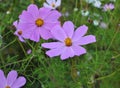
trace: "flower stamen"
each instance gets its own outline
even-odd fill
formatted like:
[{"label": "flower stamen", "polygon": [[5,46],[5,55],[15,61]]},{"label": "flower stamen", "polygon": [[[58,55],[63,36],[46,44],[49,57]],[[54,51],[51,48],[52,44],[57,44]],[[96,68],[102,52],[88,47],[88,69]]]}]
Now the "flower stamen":
[{"label": "flower stamen", "polygon": [[64,41],[66,46],[71,46],[72,45],[72,41],[71,38],[67,37],[69,38],[66,38]]},{"label": "flower stamen", "polygon": [[19,33],[17,34],[22,35],[22,31],[21,30],[17,32]]},{"label": "flower stamen", "polygon": [[35,24],[39,27],[41,27],[44,23],[44,21],[42,19],[38,18],[35,22]]},{"label": "flower stamen", "polygon": [[53,7],[55,7],[55,4],[53,3],[50,5]]},{"label": "flower stamen", "polygon": [[5,88],[12,88],[10,86],[6,86]]}]

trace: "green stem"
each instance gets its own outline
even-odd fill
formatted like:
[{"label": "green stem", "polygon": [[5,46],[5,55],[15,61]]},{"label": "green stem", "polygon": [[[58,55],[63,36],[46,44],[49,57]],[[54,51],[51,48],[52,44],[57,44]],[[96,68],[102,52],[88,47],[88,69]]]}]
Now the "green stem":
[{"label": "green stem", "polygon": [[18,42],[23,51],[25,55],[26,56],[27,56],[26,52],[21,42],[18,40]]}]

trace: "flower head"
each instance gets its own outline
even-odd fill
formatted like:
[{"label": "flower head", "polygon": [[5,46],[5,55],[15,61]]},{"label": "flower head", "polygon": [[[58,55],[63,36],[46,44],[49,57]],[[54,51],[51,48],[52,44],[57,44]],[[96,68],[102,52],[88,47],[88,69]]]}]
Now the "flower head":
[{"label": "flower head", "polygon": [[29,37],[28,37],[29,39],[34,41],[37,42],[40,40],[40,36],[41,37],[46,40],[50,38],[52,38],[51,31],[52,27],[54,27],[54,25],[59,24],[61,23],[58,21],[58,20],[61,15],[58,11],[49,9],[50,8],[43,8],[45,7],[38,9],[38,7],[36,5],[32,4],[28,6],[27,11],[25,9],[20,16],[19,15],[20,21],[19,21],[21,25],[22,23],[22,26],[20,27],[24,28],[23,33],[24,31],[25,30],[27,34]]},{"label": "flower head", "polygon": [[54,9],[55,9],[61,5],[61,0],[46,0],[47,3],[44,3],[43,6],[47,8]]},{"label": "flower head", "polygon": [[14,34],[17,35],[20,41],[25,42],[24,38],[25,39],[28,39],[29,37],[28,33],[29,34],[28,32],[30,31],[26,31],[26,30],[23,25],[24,24],[22,24],[17,21],[16,20],[13,24],[16,28],[16,30]]},{"label": "flower head", "polygon": [[111,4],[105,4],[103,8],[104,11],[113,10],[114,8],[114,4],[110,3]]},{"label": "flower head", "polygon": [[98,20],[94,20],[93,22],[94,26],[98,26],[99,25],[99,21]]},{"label": "flower head", "polygon": [[93,3],[93,6],[99,8],[101,7],[101,2],[99,0],[95,0]]},{"label": "flower head", "polygon": [[60,25],[55,26],[52,31],[52,33],[55,39],[59,41],[58,42],[44,43],[43,42],[42,47],[50,49],[50,50],[47,51],[46,54],[51,57],[57,56],[60,55],[62,60],[66,59],[70,57],[72,57],[76,55],[77,56],[79,56],[86,53],[86,50],[82,47],[81,46],[81,45],[85,45],[91,43],[96,42],[95,36],[91,35],[85,36],[83,35],[87,32],[88,28],[88,27],[84,25],[82,26],[81,26],[75,30],[75,33],[74,30],[74,24],[70,21],[68,21],[64,23],[62,28]]},{"label": "flower head", "polygon": [[13,70],[8,73],[7,78],[5,76],[3,71],[1,69],[0,72],[0,88],[20,88],[25,85],[26,81],[26,79],[22,76],[21,76],[17,78],[18,75],[16,71]]},{"label": "flower head", "polygon": [[81,10],[82,17],[83,16],[88,16],[89,15],[89,11],[85,10]]}]

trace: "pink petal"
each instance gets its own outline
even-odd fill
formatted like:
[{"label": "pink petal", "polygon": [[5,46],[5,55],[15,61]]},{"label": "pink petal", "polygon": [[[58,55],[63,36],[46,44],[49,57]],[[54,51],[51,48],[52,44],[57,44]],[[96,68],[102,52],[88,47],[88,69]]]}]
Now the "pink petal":
[{"label": "pink petal", "polygon": [[73,57],[75,54],[72,48],[70,47],[65,47],[63,50],[62,54],[61,55],[61,60],[65,60],[65,59]]},{"label": "pink petal", "polygon": [[50,12],[44,20],[48,22],[56,22],[59,18],[61,16],[61,12],[60,14],[57,10],[54,10],[50,11]]},{"label": "pink petal", "polygon": [[51,31],[56,25],[60,25],[60,22],[58,21],[54,22],[45,22],[43,26],[44,28],[50,30]]},{"label": "pink petal", "polygon": [[32,4],[28,6],[28,9],[27,9],[30,14],[33,14],[31,15],[35,18],[33,19],[37,19],[39,16],[39,12],[38,7],[34,4]]},{"label": "pink petal", "polygon": [[73,45],[72,48],[75,54],[75,55],[79,56],[86,53],[86,51],[83,47],[79,46]]},{"label": "pink petal", "polygon": [[57,47],[59,48],[55,48],[48,51],[45,53],[50,57],[59,56],[62,52],[63,51],[63,47]]},{"label": "pink petal", "polygon": [[26,39],[30,38],[31,36],[32,30],[36,29],[36,25],[35,25],[28,23],[22,23],[20,22],[18,26],[18,32],[20,28],[21,32],[22,30],[22,35],[20,35]]},{"label": "pink petal", "polygon": [[44,28],[41,28],[39,29],[41,37],[46,40],[47,40],[53,37],[50,31]]},{"label": "pink petal", "polygon": [[18,23],[18,21],[14,21],[16,22],[13,22],[13,24],[17,29]]},{"label": "pink petal", "polygon": [[16,71],[13,70],[9,72],[7,78],[7,85],[12,86],[12,85],[15,81],[16,80],[18,75]]},{"label": "pink petal", "polygon": [[39,9],[39,15],[41,19],[42,17],[43,21],[48,15],[49,13],[50,15],[51,10],[52,9],[48,8],[43,7]]},{"label": "pink petal", "polygon": [[64,44],[60,42],[53,42],[49,43],[44,43],[43,42],[42,47],[52,49],[57,48],[63,46],[64,46]]},{"label": "pink petal", "polygon": [[60,26],[61,25],[58,25],[54,27],[51,31],[52,34],[54,38],[60,41],[64,42],[65,38],[67,38],[67,37],[64,31]]},{"label": "pink petal", "polygon": [[21,77],[18,78],[14,83],[11,88],[20,88],[25,85],[26,81],[26,79],[25,78],[21,76]]},{"label": "pink petal", "polygon": [[33,14],[28,13],[27,11],[23,11],[21,15],[19,16],[20,20],[20,22],[25,23],[34,23],[34,19],[32,15]]},{"label": "pink petal", "polygon": [[39,42],[40,38],[40,35],[38,27],[37,29],[34,29],[32,30],[30,40],[37,42]]},{"label": "pink petal", "polygon": [[19,40],[22,42],[25,42],[24,38],[21,36],[19,36]]},{"label": "pink petal", "polygon": [[70,21],[68,21],[63,24],[63,28],[65,32],[68,37],[72,38],[74,31],[74,24]]},{"label": "pink petal", "polygon": [[95,36],[91,35],[87,35],[89,36],[81,37],[81,39],[79,39],[79,40],[75,42],[75,44],[80,45],[84,45],[89,44],[95,42],[96,42],[96,40]]},{"label": "pink petal", "polygon": [[0,72],[0,88],[4,88],[6,84],[6,79],[3,71],[1,69]]},{"label": "pink petal", "polygon": [[72,41],[76,41],[79,40],[84,34],[85,36],[86,31],[87,33],[88,27],[84,25],[82,26],[81,26],[78,28],[76,30],[72,39],[74,40]]}]

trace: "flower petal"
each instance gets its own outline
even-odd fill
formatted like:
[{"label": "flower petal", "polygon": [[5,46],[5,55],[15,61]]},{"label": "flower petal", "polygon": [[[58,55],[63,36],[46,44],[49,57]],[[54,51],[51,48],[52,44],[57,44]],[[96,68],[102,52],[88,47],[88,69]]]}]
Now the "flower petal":
[{"label": "flower petal", "polygon": [[7,85],[12,86],[12,85],[15,81],[16,80],[18,75],[16,71],[13,70],[9,72],[7,76]]},{"label": "flower petal", "polygon": [[34,29],[36,30],[33,29],[31,33],[30,41],[31,40],[32,40],[36,42],[39,42],[40,38],[40,36],[39,29]]},{"label": "flower petal", "polygon": [[72,48],[75,54],[75,55],[79,56],[86,53],[86,51],[83,47],[79,46],[73,45]]},{"label": "flower petal", "polygon": [[44,43],[43,42],[42,47],[52,49],[57,48],[63,46],[64,46],[64,44],[60,42],[54,42],[50,43]]},{"label": "flower petal", "polygon": [[61,60],[64,60],[70,57],[73,57],[75,54],[72,48],[70,47],[65,47],[63,50],[62,54],[61,55]]},{"label": "flower petal", "polygon": [[32,15],[36,20],[39,16],[39,12],[38,7],[34,4],[32,4],[28,6],[28,9],[27,9],[30,14],[32,14]]},{"label": "flower petal", "polygon": [[15,21],[14,23],[13,21],[13,25],[17,28],[18,22],[19,21]]},{"label": "flower petal", "polygon": [[52,6],[47,4],[48,3],[44,3],[43,6],[46,8],[54,9],[53,8]]},{"label": "flower petal", "polygon": [[51,0],[46,0],[48,4],[50,4],[54,2]]},{"label": "flower petal", "polygon": [[50,11],[50,12],[44,20],[48,22],[55,22],[59,20],[57,19],[61,16],[61,12],[60,14],[57,10],[54,10]]},{"label": "flower petal", "polygon": [[61,5],[61,0],[57,0],[56,4],[56,8],[57,7]]},{"label": "flower petal", "polygon": [[0,72],[0,88],[4,88],[6,84],[6,79],[3,71],[1,69]]},{"label": "flower petal", "polygon": [[44,28],[50,30],[51,31],[56,25],[60,25],[60,22],[58,21],[54,22],[45,22],[43,26]]},{"label": "flower petal", "polygon": [[65,38],[67,38],[67,37],[64,31],[60,26],[61,25],[58,25],[54,27],[51,31],[52,34],[54,38],[60,41],[64,42]]},{"label": "flower petal", "polygon": [[28,13],[27,11],[23,11],[21,15],[19,16],[20,20],[20,22],[25,23],[34,23],[34,19],[32,15],[33,14]]},{"label": "flower petal", "polygon": [[25,85],[26,81],[26,79],[25,78],[21,76],[21,77],[18,78],[14,83],[11,88],[20,88]]},{"label": "flower petal", "polygon": [[72,41],[76,41],[79,40],[84,34],[85,36],[86,31],[87,33],[88,27],[84,25],[82,26],[81,26],[78,28],[76,30],[72,39],[74,40]]},{"label": "flower petal", "polygon": [[47,51],[46,54],[50,57],[58,56],[62,53],[63,49],[63,47],[57,47],[59,48],[55,48]]},{"label": "flower petal", "polygon": [[42,17],[43,21],[48,15],[51,11],[51,10],[52,9],[43,7],[39,9],[39,15],[41,19]]},{"label": "flower petal", "polygon": [[44,28],[41,28],[39,29],[40,35],[43,39],[47,40],[53,37],[50,31]]},{"label": "flower petal", "polygon": [[82,38],[77,41],[76,42],[77,45],[84,45],[89,44],[95,42],[96,42],[96,40],[95,36],[91,35],[87,35],[89,36],[81,37]]},{"label": "flower petal", "polygon": [[68,21],[63,24],[63,28],[65,32],[68,37],[72,38],[74,31],[74,24],[70,21]]},{"label": "flower petal", "polygon": [[25,42],[24,38],[21,36],[19,36],[19,40],[22,42]]}]

